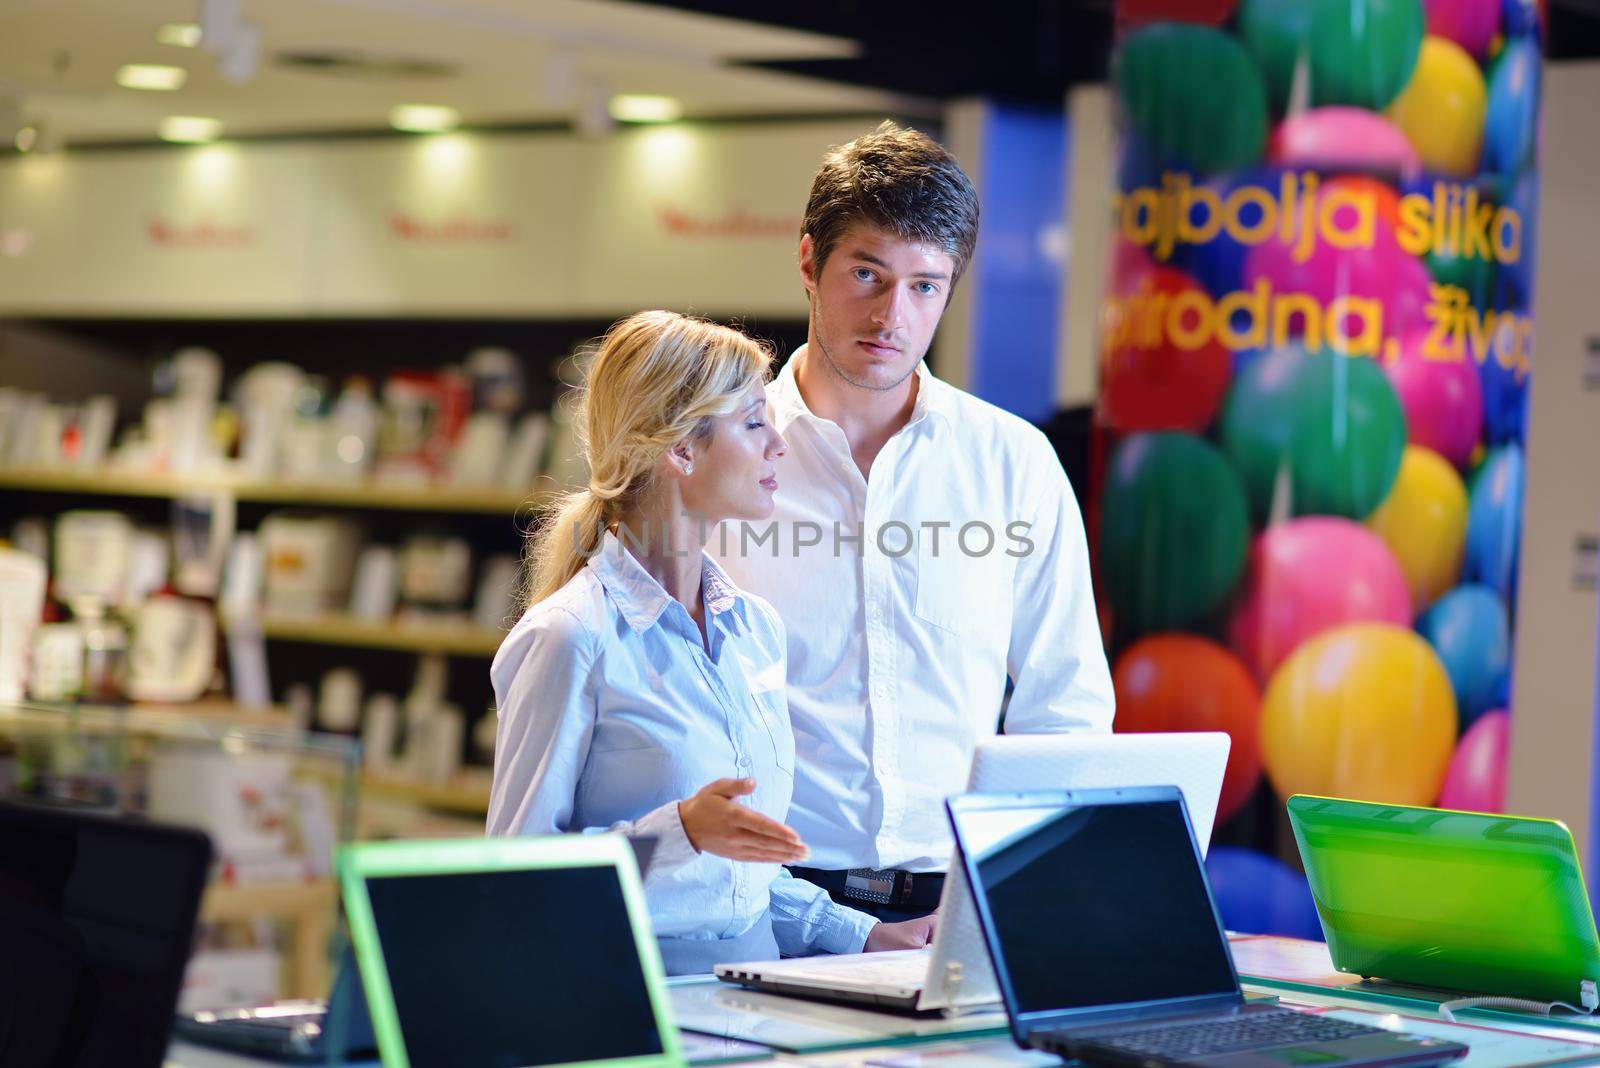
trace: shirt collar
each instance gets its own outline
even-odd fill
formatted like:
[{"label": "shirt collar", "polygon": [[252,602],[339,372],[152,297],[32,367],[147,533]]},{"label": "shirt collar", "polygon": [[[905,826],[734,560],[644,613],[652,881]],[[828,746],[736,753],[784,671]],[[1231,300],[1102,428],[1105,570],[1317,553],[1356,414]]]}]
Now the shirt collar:
[{"label": "shirt collar", "polygon": [[[796,419],[803,416],[816,421],[822,419],[810,410],[799,390],[795,372],[798,361],[806,357],[809,345],[802,345],[794,352],[771,384],[769,394],[775,427],[782,433]],[[915,370],[918,380],[917,395],[908,425],[917,421],[925,414],[936,414],[952,425],[955,421],[954,402],[954,388],[931,373],[925,360],[920,360]]]},{"label": "shirt collar", "polygon": [[[598,549],[587,563],[633,631],[642,632],[657,622],[674,600],[623,544],[616,534],[608,530],[604,534]],[[702,551],[702,599],[709,615],[716,616],[737,608],[738,618],[744,619],[744,595],[719,565]]]}]

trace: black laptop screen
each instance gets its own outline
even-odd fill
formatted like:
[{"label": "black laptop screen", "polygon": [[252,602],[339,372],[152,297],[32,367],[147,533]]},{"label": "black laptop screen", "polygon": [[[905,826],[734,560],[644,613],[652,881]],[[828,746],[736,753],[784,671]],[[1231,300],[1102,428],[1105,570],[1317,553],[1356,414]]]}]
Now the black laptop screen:
[{"label": "black laptop screen", "polygon": [[196,914],[210,859],[209,843],[199,833],[7,802],[0,804],[0,1064],[10,1068],[157,1068],[164,1063],[168,1033],[190,951]]},{"label": "black laptop screen", "polygon": [[609,866],[367,878],[367,888],[409,1063],[414,1068],[472,1065],[544,1065],[662,1054],[662,1042],[616,868]]},{"label": "black laptop screen", "polygon": [[1180,804],[1175,801],[967,810],[956,813],[963,840],[977,861],[977,892],[983,896],[1010,979],[1016,1013],[1035,1013],[1116,1006],[1236,992],[1238,988]]}]

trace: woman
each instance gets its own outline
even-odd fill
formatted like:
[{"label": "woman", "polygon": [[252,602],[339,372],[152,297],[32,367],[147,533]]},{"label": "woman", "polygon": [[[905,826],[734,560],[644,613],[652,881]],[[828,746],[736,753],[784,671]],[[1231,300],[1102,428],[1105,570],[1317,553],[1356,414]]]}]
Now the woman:
[{"label": "woman", "polygon": [[530,606],[499,649],[491,669],[500,720],[488,830],[492,834],[535,834],[610,829],[659,839],[644,887],[668,972],[705,972],[718,962],[862,949],[875,919],[840,905],[780,867],[808,856],[798,836],[783,824],[793,785],[794,749],[784,694],[785,634],[769,604],[739,590],[702,550],[712,527],[723,519],[763,520],[773,512],[774,460],[785,452],[784,440],[764,419],[769,353],[738,331],[668,311],[632,315],[608,331],[589,371],[582,416],[591,481],[568,498],[532,544],[533,593]]}]

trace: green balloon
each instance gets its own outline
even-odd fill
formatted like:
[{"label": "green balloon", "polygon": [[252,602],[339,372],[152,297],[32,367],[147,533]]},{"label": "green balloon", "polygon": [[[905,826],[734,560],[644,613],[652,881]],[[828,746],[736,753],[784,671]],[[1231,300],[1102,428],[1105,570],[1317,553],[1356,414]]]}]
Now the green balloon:
[{"label": "green balloon", "polygon": [[1288,493],[1288,514],[1329,514],[1364,520],[1387,496],[1397,476],[1407,435],[1404,414],[1391,384],[1375,360],[1328,353],[1309,354],[1292,345],[1259,357],[1237,376],[1225,402],[1221,423],[1221,442],[1242,477],[1254,517],[1263,523],[1270,517],[1281,482]]},{"label": "green balloon", "polygon": [[1240,35],[1263,70],[1273,107],[1281,113],[1287,107],[1297,66],[1304,60],[1311,105],[1353,105],[1379,111],[1389,105],[1411,79],[1425,30],[1425,17],[1421,0],[1243,0],[1239,9]]},{"label": "green balloon", "polygon": [[1123,113],[1132,128],[1159,158],[1203,173],[1240,169],[1259,161],[1267,134],[1266,96],[1261,74],[1245,50],[1229,35],[1208,27],[1178,23],[1156,23],[1135,31],[1125,41],[1116,59],[1115,82]]},{"label": "green balloon", "polygon": [[1481,310],[1489,306],[1495,278],[1495,263],[1491,260],[1475,257],[1470,258],[1437,250],[1428,253],[1424,258],[1435,282],[1440,285],[1456,286],[1465,290],[1473,307]]},{"label": "green balloon", "polygon": [[1244,492],[1234,471],[1216,448],[1200,438],[1172,431],[1130,435],[1111,457],[1102,502],[1100,557],[1106,591],[1120,632],[1134,634],[1185,626],[1201,620],[1224,605],[1241,577],[1248,545],[1249,525]]},{"label": "green balloon", "polygon": [[1263,71],[1272,108],[1280,113],[1286,110],[1292,86],[1295,67],[1309,34],[1317,0],[1243,0],[1238,9],[1238,25],[1241,38]]},{"label": "green balloon", "polygon": [[1378,110],[1386,108],[1409,82],[1417,61],[1426,26],[1421,0],[1318,0],[1310,31],[1309,46],[1312,103],[1316,105],[1352,105]]}]

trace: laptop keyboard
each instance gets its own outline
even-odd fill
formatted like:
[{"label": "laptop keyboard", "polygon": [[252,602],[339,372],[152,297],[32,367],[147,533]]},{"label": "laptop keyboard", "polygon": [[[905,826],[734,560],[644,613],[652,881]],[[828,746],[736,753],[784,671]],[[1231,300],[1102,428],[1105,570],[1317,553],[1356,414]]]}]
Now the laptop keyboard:
[{"label": "laptop keyboard", "polygon": [[1379,1029],[1342,1020],[1288,1010],[1247,1015],[1229,1020],[1155,1026],[1092,1036],[1088,1041],[1132,1052],[1166,1058],[1200,1057],[1244,1049],[1335,1041],[1367,1034],[1385,1034]]}]

